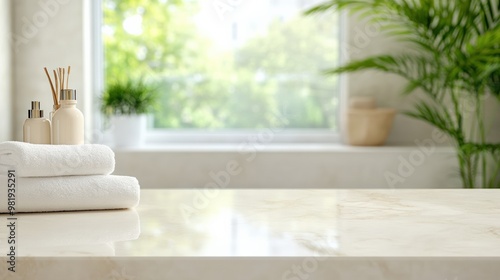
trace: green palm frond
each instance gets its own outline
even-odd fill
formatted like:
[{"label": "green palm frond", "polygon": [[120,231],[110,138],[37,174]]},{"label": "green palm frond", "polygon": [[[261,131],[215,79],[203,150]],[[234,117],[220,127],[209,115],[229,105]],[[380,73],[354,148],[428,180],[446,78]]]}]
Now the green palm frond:
[{"label": "green palm frond", "polygon": [[489,143],[485,143],[467,142],[459,147],[459,152],[461,156],[470,158],[474,158],[479,159],[479,157],[484,156],[490,155],[494,166],[493,167],[486,187],[491,188],[500,188],[500,144]]},{"label": "green palm frond", "polygon": [[[399,74],[410,80],[405,92],[410,92],[419,87],[432,92],[436,96],[437,87],[450,89],[441,92],[453,92],[457,90],[468,91],[477,91],[484,86],[492,93],[500,98],[500,71],[497,70],[500,57],[500,5],[498,0],[473,0],[451,1],[419,0],[331,0],[310,9],[305,14],[313,14],[331,10],[348,10],[362,17],[381,23],[388,34],[413,45],[414,49],[420,52],[420,57],[414,57],[413,61],[416,65],[409,67],[405,63],[405,68],[412,68],[412,76],[401,72],[402,68],[397,65],[396,61],[401,65],[401,55],[394,60],[387,56],[381,56],[352,62],[347,65],[326,71],[327,75],[368,69],[372,69]],[[430,57],[433,61],[429,66],[428,61]],[[404,62],[411,60],[405,57]]]},{"label": "green palm frond", "polygon": [[382,55],[380,56],[375,56],[360,60],[356,60],[348,63],[343,66],[331,69],[324,71],[325,74],[330,75],[352,72],[363,70],[378,70],[392,73],[401,71],[398,69],[402,66],[398,64],[398,60],[396,57],[389,55]]},{"label": "green palm frond", "polygon": [[[486,154],[500,156],[497,151],[485,143],[484,117],[481,97],[488,93],[500,98],[500,0],[462,0],[458,1],[444,0],[331,0],[310,9],[305,13],[310,14],[332,11],[348,10],[359,17],[378,24],[387,35],[404,42],[407,47],[402,53],[385,54],[352,61],[339,67],[324,72],[329,75],[369,70],[374,70],[399,75],[408,81],[403,93],[411,93],[421,88],[431,102],[420,102],[415,105],[415,111],[406,114],[429,123],[443,131],[453,139],[459,148],[460,173],[465,187],[475,187],[475,178],[479,170],[486,179]],[[473,101],[475,107],[473,125],[472,133],[465,132],[463,98]],[[472,143],[465,137],[478,138],[482,141],[472,149],[465,143]],[[498,174],[494,174],[488,185],[492,185]],[[500,160],[497,160],[499,168],[496,173],[500,173]]]},{"label": "green palm frond", "polygon": [[[392,27],[391,34],[397,34],[397,39],[404,39],[431,50],[439,51],[462,46],[471,39],[498,26],[500,8],[497,0],[472,0],[450,1],[421,0],[417,1],[411,0],[331,0],[310,9],[304,13],[313,14],[332,10],[333,11],[348,10],[362,17]],[[398,36],[404,33],[408,36]]]},{"label": "green palm frond", "polygon": [[477,154],[481,153],[486,152],[494,154],[498,154],[500,157],[500,144],[488,143],[484,143],[467,142],[460,146],[460,149],[467,152],[469,154]]},{"label": "green palm frond", "polygon": [[411,112],[405,112],[405,114],[414,118],[419,119],[428,123],[434,126],[448,135],[454,139],[459,139],[459,143],[464,143],[464,136],[463,134],[454,122],[452,117],[450,115],[444,108],[436,106],[431,105],[427,102],[423,101],[419,101],[415,106],[415,111]]},{"label": "green palm frond", "polygon": [[409,82],[403,93],[412,93],[416,88],[421,88],[428,94],[435,99],[440,94],[443,84],[438,82],[442,77],[433,71],[435,59],[407,54],[402,54],[400,55],[384,55],[374,56],[359,60],[352,61],[342,66],[324,71],[325,75],[333,75],[345,73],[354,72],[365,70],[375,70],[398,75],[404,78]]}]

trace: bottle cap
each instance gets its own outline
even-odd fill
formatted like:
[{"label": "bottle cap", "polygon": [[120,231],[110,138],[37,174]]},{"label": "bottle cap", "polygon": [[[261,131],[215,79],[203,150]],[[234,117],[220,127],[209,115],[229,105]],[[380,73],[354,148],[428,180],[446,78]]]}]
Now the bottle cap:
[{"label": "bottle cap", "polygon": [[76,90],[74,89],[62,89],[60,92],[60,99],[61,101],[66,100],[76,100]]},{"label": "bottle cap", "polygon": [[28,110],[28,118],[32,119],[33,118],[42,118],[44,117],[43,110],[40,110],[40,102],[38,101],[32,101],[31,104],[31,108],[32,109]]}]

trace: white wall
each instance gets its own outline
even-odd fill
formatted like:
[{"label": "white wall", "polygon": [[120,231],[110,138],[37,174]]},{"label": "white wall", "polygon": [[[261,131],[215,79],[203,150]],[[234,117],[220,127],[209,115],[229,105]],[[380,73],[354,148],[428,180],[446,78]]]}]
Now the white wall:
[{"label": "white wall", "polygon": [[52,109],[53,102],[49,84],[42,67],[50,69],[71,65],[70,87],[77,89],[79,103],[78,107],[83,110],[84,104],[82,96],[85,89],[83,82],[84,78],[83,41],[83,0],[16,0],[11,2],[13,7],[13,32],[20,40],[13,55],[14,69],[13,84],[14,88],[14,118],[13,122],[14,132],[14,137],[18,140],[22,139],[22,125],[32,100],[39,100],[47,116]]},{"label": "white wall", "polygon": [[11,93],[11,81],[12,77],[11,72],[11,57],[10,40],[11,20],[10,13],[11,9],[10,7],[11,1],[0,1],[0,76],[0,142],[8,140],[11,140],[11,134],[12,130],[11,125],[12,121],[11,117],[12,113],[11,106],[12,108]]}]

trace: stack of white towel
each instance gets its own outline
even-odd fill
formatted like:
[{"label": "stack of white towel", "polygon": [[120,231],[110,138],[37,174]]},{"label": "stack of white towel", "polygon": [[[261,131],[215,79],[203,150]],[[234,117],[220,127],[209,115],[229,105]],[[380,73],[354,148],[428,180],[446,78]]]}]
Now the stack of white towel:
[{"label": "stack of white towel", "polygon": [[8,178],[8,171],[13,170],[15,175],[16,205],[16,212],[39,212],[114,209],[134,208],[139,202],[140,188],[137,178],[131,177],[110,175],[114,170],[115,164],[114,153],[109,147],[102,145],[37,145],[19,142],[2,142],[0,146],[0,213],[8,212],[8,200],[7,196]]}]

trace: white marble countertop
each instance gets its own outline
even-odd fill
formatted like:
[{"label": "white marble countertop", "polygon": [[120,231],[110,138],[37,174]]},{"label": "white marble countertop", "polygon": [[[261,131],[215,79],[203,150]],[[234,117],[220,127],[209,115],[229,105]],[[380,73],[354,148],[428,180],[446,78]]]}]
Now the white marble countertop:
[{"label": "white marble countertop", "polygon": [[[7,237],[8,233],[6,215],[2,215],[5,225],[0,227],[0,254],[4,257],[0,269],[0,279],[9,279],[2,276],[43,279],[43,270],[62,269],[58,262],[68,269],[79,270],[79,263],[94,266],[99,276],[91,274],[88,279],[118,274],[117,279],[157,279],[150,266],[169,271],[186,279],[212,278],[241,274],[245,269],[266,267],[263,273],[243,279],[306,279],[305,275],[293,270],[294,263],[311,279],[323,279],[327,276],[337,275],[339,279],[435,279],[498,279],[492,277],[500,274],[500,191],[495,190],[226,190],[142,190],[139,208],[131,210],[97,211],[57,213],[17,214],[17,239],[18,273],[6,272]],[[428,277],[409,277],[417,272],[428,273]],[[230,261],[235,270],[225,269]]]}]

